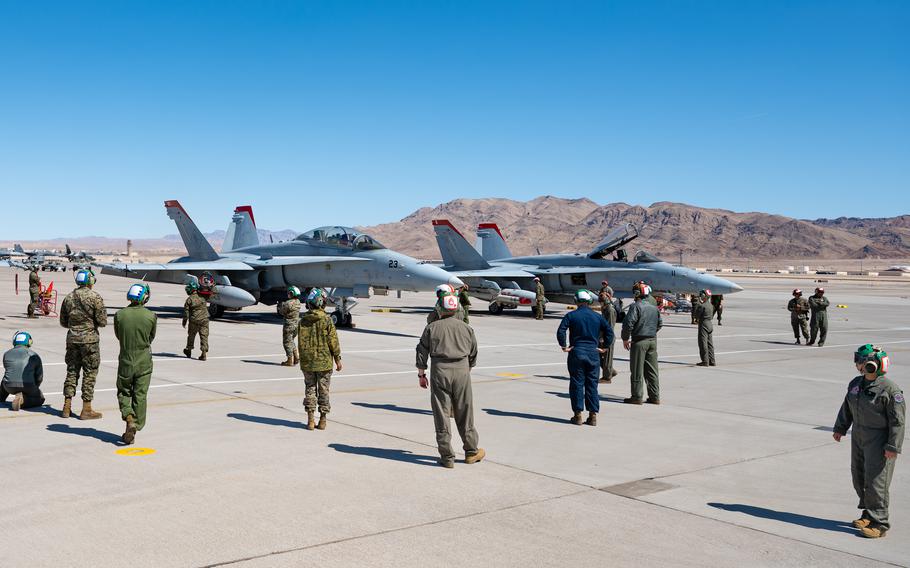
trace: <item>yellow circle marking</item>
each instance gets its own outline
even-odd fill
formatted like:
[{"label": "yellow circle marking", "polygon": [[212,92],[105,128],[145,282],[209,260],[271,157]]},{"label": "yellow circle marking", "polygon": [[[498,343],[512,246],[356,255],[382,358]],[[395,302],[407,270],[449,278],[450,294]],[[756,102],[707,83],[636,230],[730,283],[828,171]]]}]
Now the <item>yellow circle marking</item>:
[{"label": "yellow circle marking", "polygon": [[848,306],[844,304],[838,304],[837,307],[840,308],[848,308]]},{"label": "yellow circle marking", "polygon": [[516,373],[510,373],[504,372],[502,373],[497,373],[496,377],[497,376],[499,377],[510,378],[522,378],[526,376],[527,375]]},{"label": "yellow circle marking", "polygon": [[116,454],[126,456],[143,456],[152,454],[156,452],[156,450],[149,448],[140,448],[122,448],[115,451]]}]

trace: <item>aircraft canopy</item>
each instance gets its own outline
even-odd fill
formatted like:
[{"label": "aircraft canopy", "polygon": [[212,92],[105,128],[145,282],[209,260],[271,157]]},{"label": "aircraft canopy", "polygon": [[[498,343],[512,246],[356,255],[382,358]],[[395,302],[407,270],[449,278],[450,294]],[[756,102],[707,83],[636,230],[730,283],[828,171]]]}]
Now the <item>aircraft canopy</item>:
[{"label": "aircraft canopy", "polygon": [[636,254],[633,260],[634,262],[643,263],[664,262],[654,255],[646,251],[642,250],[637,253]]},{"label": "aircraft canopy", "polygon": [[349,227],[337,226],[324,226],[306,232],[298,236],[295,240],[308,242],[317,245],[356,250],[378,250],[387,248],[368,235]]}]

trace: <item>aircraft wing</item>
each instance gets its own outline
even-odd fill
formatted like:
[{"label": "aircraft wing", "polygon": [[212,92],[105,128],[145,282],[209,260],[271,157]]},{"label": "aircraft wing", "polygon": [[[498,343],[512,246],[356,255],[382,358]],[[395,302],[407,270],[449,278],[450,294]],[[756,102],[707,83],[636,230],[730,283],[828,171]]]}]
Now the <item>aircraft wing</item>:
[{"label": "aircraft wing", "polygon": [[533,278],[535,274],[522,269],[511,267],[490,267],[492,268],[473,270],[446,270],[450,273],[460,278],[506,278],[510,279],[519,278]]},{"label": "aircraft wing", "polygon": [[167,263],[137,263],[115,264],[104,264],[100,265],[103,270],[108,270],[114,273],[123,272],[135,272],[137,273],[155,271],[196,271],[209,270],[221,272],[224,271],[249,271],[254,269],[245,262],[235,261],[189,261],[191,262]]},{"label": "aircraft wing", "polygon": [[568,274],[607,273],[643,273],[654,272],[648,268],[614,267],[601,267],[560,266],[549,268],[529,268],[526,270],[534,275],[549,274]]},{"label": "aircraft wing", "polygon": [[273,266],[302,265],[310,264],[343,263],[370,262],[369,258],[342,256],[282,256],[266,259],[246,259],[242,262],[254,268],[263,268]]}]

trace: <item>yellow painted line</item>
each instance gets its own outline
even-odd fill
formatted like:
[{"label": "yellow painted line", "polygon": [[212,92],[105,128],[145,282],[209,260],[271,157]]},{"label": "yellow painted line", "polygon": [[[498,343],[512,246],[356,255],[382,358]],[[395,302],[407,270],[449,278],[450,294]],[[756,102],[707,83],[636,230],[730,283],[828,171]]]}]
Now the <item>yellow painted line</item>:
[{"label": "yellow painted line", "polygon": [[132,457],[149,455],[155,453],[156,450],[149,448],[122,448],[115,451],[116,454],[124,456],[128,456]]},{"label": "yellow painted line", "polygon": [[374,308],[376,309],[371,309],[371,312],[378,313],[401,313],[403,309],[397,308]]},{"label": "yellow painted line", "polygon": [[524,378],[526,375],[518,373],[512,373],[504,372],[502,373],[498,373],[495,375],[499,377],[510,378]]}]

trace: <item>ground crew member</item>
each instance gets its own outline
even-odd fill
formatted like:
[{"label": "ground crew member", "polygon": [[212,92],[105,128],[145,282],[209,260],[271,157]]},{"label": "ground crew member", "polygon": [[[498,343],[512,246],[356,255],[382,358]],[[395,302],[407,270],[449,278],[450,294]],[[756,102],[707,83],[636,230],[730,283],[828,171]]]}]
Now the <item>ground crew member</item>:
[{"label": "ground crew member", "polygon": [[[437,285],[436,291],[437,301],[434,305],[434,309],[427,315],[426,322],[428,324],[438,320],[442,317],[443,311],[441,307],[441,301],[443,297],[457,295],[454,287],[448,284]],[[458,319],[460,319],[466,323],[469,323],[469,317],[466,308],[463,308],[459,302],[458,309],[454,315]]]},{"label": "ground crew member", "polygon": [[[448,410],[452,409],[465,454],[465,463],[472,464],[479,462],[485,457],[485,451],[478,447],[478,435],[474,427],[473,402],[470,369],[475,366],[478,352],[477,342],[473,329],[455,316],[459,306],[457,296],[449,295],[440,299],[442,317],[426,326],[416,349],[416,365],[418,372],[419,386],[425,389],[429,387],[435,427],[437,444],[440,457],[439,464],[447,468],[453,468],[455,456],[450,443],[451,439]],[[429,362],[431,366],[430,379],[425,374]]]},{"label": "ground crew member", "polygon": [[535,319],[540,320],[544,319],[545,305],[546,300],[544,287],[539,277],[534,277],[536,298],[533,310]]},{"label": "ground crew member", "polygon": [[802,297],[802,291],[799,289],[794,289],[792,293],[793,297],[788,303],[787,309],[791,312],[791,325],[796,339],[795,344],[800,344],[800,332],[802,332],[803,337],[808,343],[809,333],[807,322],[809,311],[809,304],[807,300]]},{"label": "ground crew member", "polygon": [[107,322],[106,308],[100,295],[91,289],[96,281],[92,271],[83,269],[76,272],[75,277],[77,288],[65,297],[60,310],[59,319],[61,326],[68,328],[65,359],[67,371],[64,387],[64,404],[61,417],[68,418],[71,413],[71,402],[76,390],[80,372],[82,372],[82,393],[83,407],[79,416],[82,420],[102,418],[102,413],[92,411],[91,404],[100,361],[99,335],[98,329],[105,326]]},{"label": "ground crew member", "polygon": [[209,332],[209,314],[206,299],[199,294],[199,284],[195,281],[190,281],[185,288],[188,297],[184,305],[184,313],[182,323],[183,327],[187,329],[187,343],[183,352],[187,358],[191,358],[196,336],[198,333],[201,353],[198,359],[202,361],[206,361],[209,348],[208,340]]},{"label": "ground crew member", "polygon": [[[614,296],[613,290],[609,285],[607,280],[603,280],[601,288],[598,293],[598,298],[602,315],[606,320],[611,330],[615,328],[617,317],[617,313],[616,308],[613,302]],[[613,377],[618,374],[613,365],[613,358],[615,341],[612,341],[608,344],[601,345],[604,350],[600,355],[601,376],[598,382],[605,383],[611,383]]]},{"label": "ground crew member", "polygon": [[282,331],[283,343],[287,359],[282,365],[290,367],[299,363],[299,351],[297,345],[297,338],[299,330],[300,310],[301,307],[299,298],[301,293],[298,287],[294,286],[289,286],[287,290],[288,299],[280,303],[278,308],[278,312],[284,319]]},{"label": "ground crew member", "polygon": [[810,322],[810,336],[808,345],[814,345],[818,337],[818,347],[823,347],[826,339],[828,328],[827,308],[831,302],[824,296],[824,288],[817,287],[813,296],[808,299],[809,307],[811,311]]},{"label": "ground crew member", "polygon": [[[564,353],[568,353],[567,364],[570,377],[570,385],[569,392],[573,414],[570,423],[578,425],[582,424],[582,410],[587,409],[589,414],[585,423],[596,427],[596,417],[599,412],[598,375],[600,356],[607,350],[601,345],[612,345],[614,338],[613,329],[605,318],[589,308],[595,296],[583,288],[575,293],[576,310],[567,313],[563,318],[557,330],[557,340]],[[569,333],[569,342],[567,347],[566,338],[567,329]]]},{"label": "ground crew member", "polygon": [[463,320],[465,324],[470,324],[469,319],[469,310],[471,305],[470,298],[468,294],[468,284],[464,284],[460,289],[458,294],[459,302],[459,306],[462,310],[463,314]]},{"label": "ground crew member", "polygon": [[22,408],[29,408],[41,406],[46,401],[40,389],[43,378],[43,367],[41,357],[31,349],[33,341],[31,335],[24,331],[19,331],[14,334],[13,341],[13,348],[5,352],[3,356],[4,373],[0,385],[0,402],[5,402],[9,395],[14,395],[11,409],[16,412]]},{"label": "ground crew member", "polygon": [[144,283],[138,283],[131,286],[127,294],[130,305],[117,311],[114,317],[114,330],[120,346],[117,376],[117,394],[122,418],[126,423],[126,428],[121,440],[127,444],[133,444],[137,431],[142,430],[146,422],[147,398],[153,366],[150,346],[155,337],[158,317],[144,306],[150,298],[150,287]]},{"label": "ground crew member", "polygon": [[713,327],[712,323],[714,314],[714,307],[710,290],[703,290],[699,292],[698,301],[693,308],[693,312],[698,321],[698,344],[700,360],[697,366],[715,366],[715,359],[713,341]]},{"label": "ground crew member", "polygon": [[41,281],[37,264],[32,264],[29,268],[29,288],[30,302],[27,309],[27,314],[28,318],[38,318],[35,314],[35,310],[38,304],[41,288]]},{"label": "ground crew member", "polygon": [[648,395],[646,403],[660,405],[658,362],[656,336],[662,325],[662,319],[657,307],[646,300],[651,292],[650,287],[644,283],[632,288],[636,299],[623,318],[622,329],[623,348],[630,351],[631,397],[624,399],[624,403],[642,405],[642,382],[646,382]]},{"label": "ground crew member", "polygon": [[853,429],[851,447],[851,470],[854,488],[859,498],[858,508],[863,511],[861,517],[852,522],[865,538],[882,538],[890,528],[889,515],[889,489],[897,456],[900,452],[904,437],[905,415],[905,403],[903,391],[892,381],[885,377],[889,364],[888,354],[880,348],[867,343],[855,351],[854,360],[857,368],[862,374],[851,381],[835,423],[833,437],[838,443],[852,425]]},{"label": "ground crew member", "polygon": [[712,294],[710,297],[713,308],[717,318],[717,325],[722,327],[723,300],[723,294]]},{"label": "ground crew member", "polygon": [[[308,417],[307,430],[317,428],[323,431],[326,427],[327,416],[330,411],[330,384],[333,362],[336,370],[340,372],[343,367],[340,347],[335,326],[325,311],[326,292],[319,288],[312,288],[306,299],[307,312],[302,315],[300,319],[298,339],[300,366],[305,378],[305,391],[304,406]],[[317,426],[313,417],[317,404],[321,415]]]}]

